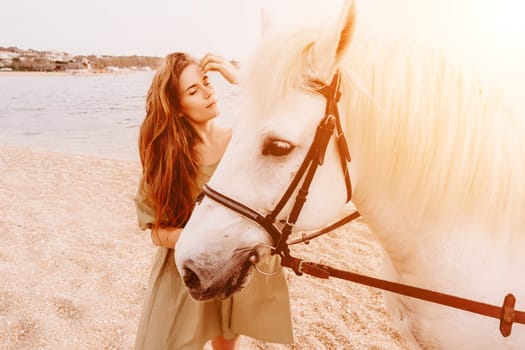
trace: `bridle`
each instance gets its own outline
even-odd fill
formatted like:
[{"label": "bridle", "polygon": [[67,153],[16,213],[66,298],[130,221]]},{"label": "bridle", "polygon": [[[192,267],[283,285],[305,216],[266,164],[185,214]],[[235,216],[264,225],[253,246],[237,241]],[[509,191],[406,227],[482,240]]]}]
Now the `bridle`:
[{"label": "bridle", "polygon": [[[219,192],[208,185],[204,185],[199,201],[205,196],[258,224],[271,236],[273,244],[271,253],[281,256],[281,265],[293,269],[297,275],[307,274],[327,279],[331,276],[392,292],[495,318],[500,320],[500,331],[503,336],[510,336],[513,322],[525,324],[525,312],[514,310],[516,298],[511,294],[507,294],[501,307],[425,289],[366,276],[351,272],[339,270],[326,265],[308,262],[290,255],[289,245],[303,242],[307,243],[311,239],[333,230],[359,217],[359,212],[355,211],[334,223],[326,227],[294,241],[287,241],[307,199],[309,189],[317,169],[323,164],[326,151],[331,137],[335,136],[347,192],[347,203],[352,199],[352,187],[348,169],[348,164],[351,160],[346,140],[342,128],[337,104],[341,95],[340,89],[341,75],[338,70],[329,85],[323,85],[314,91],[326,97],[326,107],[324,115],[317,127],[315,135],[308,151],[295,176],[273,210],[267,214],[263,214],[254,209]],[[275,222],[277,216],[291,199],[293,194],[297,189],[297,194],[291,210],[284,226],[280,229]]]},{"label": "bridle", "polygon": [[[270,235],[274,245],[273,254],[277,254],[283,257],[289,255],[289,250],[287,241],[307,199],[309,189],[317,169],[323,164],[325,155],[331,136],[335,135],[342,167],[347,193],[347,202],[351,200],[352,194],[352,188],[347,163],[351,160],[343,131],[337,106],[340,96],[340,73],[337,72],[329,85],[324,85],[315,91],[323,95],[327,101],[324,116],[318,125],[315,135],[306,155],[297,172],[284,193],[272,211],[265,215],[215,190],[208,185],[204,186],[202,193],[213,200],[255,222],[264,228]],[[302,179],[302,184],[298,190],[294,203],[284,226],[280,229],[275,225],[275,220],[284,207],[291,199],[293,194],[297,189]],[[358,217],[359,213],[352,215]]]}]

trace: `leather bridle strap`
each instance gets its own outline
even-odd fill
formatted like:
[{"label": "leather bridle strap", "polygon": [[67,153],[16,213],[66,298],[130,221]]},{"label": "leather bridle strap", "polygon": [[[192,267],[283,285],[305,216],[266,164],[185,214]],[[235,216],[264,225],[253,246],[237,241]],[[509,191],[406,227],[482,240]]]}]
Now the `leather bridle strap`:
[{"label": "leather bridle strap", "polygon": [[249,207],[231,198],[224,195],[205,184],[201,194],[198,198],[202,199],[202,196],[205,195],[220,204],[249,219],[263,227],[270,235],[273,242],[277,242],[280,238],[281,234],[278,228],[274,226],[273,222],[269,221],[264,215]]},{"label": "leather bridle strap", "polygon": [[289,255],[289,250],[287,241],[302,209],[307,197],[310,186],[318,166],[323,164],[327,146],[335,128],[337,132],[336,139],[347,190],[347,202],[351,200],[352,190],[347,164],[350,159],[349,152],[342,128],[337,104],[341,95],[340,91],[341,75],[338,70],[329,85],[324,85],[316,91],[324,96],[327,101],[325,109],[325,114],[317,129],[315,136],[308,153],[303,162],[298,172],[292,181],[287,190],[272,212],[268,216],[268,220],[274,220],[277,215],[288,201],[306,170],[307,172],[286,223],[282,229],[279,241],[275,245],[275,251],[272,253],[284,256]]},{"label": "leather bridle strap", "polygon": [[329,266],[312,262],[307,262],[297,258],[288,255],[281,258],[281,265],[293,269],[296,274],[300,275],[304,273],[320,278],[326,279],[333,277],[349,281],[423,300],[478,314],[493,318],[500,319],[500,331],[503,336],[507,337],[511,332],[513,323],[525,324],[525,312],[514,310],[516,298],[511,294],[507,294],[501,307],[434,291],[389,281],[333,268]]},{"label": "leather bridle strap", "polygon": [[329,232],[331,232],[340,227],[360,217],[360,213],[358,211],[354,211],[349,214],[335,222],[321,229],[313,231],[307,232],[303,232],[300,238],[295,239],[287,241],[287,245],[293,245],[301,243],[309,244],[310,240],[318,237]]},{"label": "leather bridle strap", "polygon": [[282,210],[293,194],[307,170],[312,168],[313,164],[316,164],[313,173],[318,166],[322,164],[329,139],[334,129],[335,124],[332,116],[325,116],[318,126],[312,143],[303,161],[287,189],[280,199],[273,210],[267,215],[267,219],[273,222],[277,216]]},{"label": "leather bridle strap", "polygon": [[[325,97],[327,101],[323,120],[320,123],[313,141],[307,154],[295,176],[285,192],[271,213],[268,214],[268,220],[273,221],[281,211],[288,201],[297,187],[304,173],[312,161],[317,157],[319,165],[322,165],[329,139],[332,134],[335,126],[336,133],[336,140],[338,147],[339,154],[343,168],[343,173],[347,190],[347,203],[352,198],[352,187],[347,164],[350,160],[349,152],[342,128],[337,104],[341,96],[340,89],[340,72],[337,71],[329,85],[324,85],[315,91]],[[331,123],[333,118],[334,125],[328,124]],[[320,130],[322,128],[324,132]]]},{"label": "leather bridle strap", "polygon": [[341,96],[340,88],[341,80],[341,75],[339,71],[337,71],[330,85],[326,85],[318,89],[317,92],[323,95],[327,100],[325,111],[325,115],[332,115],[335,117],[336,125],[336,141],[339,153],[347,191],[347,203],[352,199],[352,187],[347,163],[351,161],[351,158],[348,146],[342,127],[339,112],[337,105]]},{"label": "leather bridle strap", "polygon": [[[299,189],[294,203],[287,220],[281,232],[280,237],[275,246],[274,254],[285,255],[289,255],[289,250],[287,245],[287,241],[303,207],[308,195],[310,186],[312,182],[317,169],[323,162],[328,143],[333,132],[335,124],[335,119],[332,115],[328,115],[323,120],[318,127],[315,137],[307,156],[302,164],[306,164],[303,183]],[[289,188],[283,199],[287,195],[293,193],[293,189]],[[303,174],[298,173],[295,178],[302,178]],[[275,209],[270,215],[275,218]]]}]

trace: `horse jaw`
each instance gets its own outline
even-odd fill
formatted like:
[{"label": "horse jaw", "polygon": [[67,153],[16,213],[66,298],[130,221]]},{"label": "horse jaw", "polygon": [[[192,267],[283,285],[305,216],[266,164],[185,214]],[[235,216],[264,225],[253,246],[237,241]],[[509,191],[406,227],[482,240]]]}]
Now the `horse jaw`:
[{"label": "horse jaw", "polygon": [[195,300],[204,301],[212,299],[223,299],[242,289],[250,279],[251,275],[253,256],[257,260],[269,254],[270,250],[261,245],[266,245],[270,243],[267,236],[262,229],[235,213],[213,202],[209,198],[205,198],[195,208],[175,247],[175,260],[178,271],[184,281],[189,293]]}]

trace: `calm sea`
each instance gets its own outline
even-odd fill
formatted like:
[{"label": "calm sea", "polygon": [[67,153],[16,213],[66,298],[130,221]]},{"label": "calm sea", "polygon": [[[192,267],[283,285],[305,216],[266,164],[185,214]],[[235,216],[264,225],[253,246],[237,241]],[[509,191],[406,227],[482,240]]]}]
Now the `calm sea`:
[{"label": "calm sea", "polygon": [[[17,74],[0,74],[0,145],[18,146],[69,153],[91,155],[99,157],[126,160],[138,160],[137,145],[138,132],[145,113],[145,97],[153,76],[155,72],[135,72],[120,74],[75,75]],[[236,92],[217,75],[212,74],[211,79],[215,86],[220,103],[221,115],[218,120],[224,119],[233,113],[236,102]]]}]

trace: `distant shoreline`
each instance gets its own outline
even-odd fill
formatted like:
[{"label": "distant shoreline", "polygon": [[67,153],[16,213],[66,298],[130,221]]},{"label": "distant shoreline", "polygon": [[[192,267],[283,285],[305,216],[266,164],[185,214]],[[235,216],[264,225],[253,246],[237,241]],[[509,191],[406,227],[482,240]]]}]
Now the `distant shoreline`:
[{"label": "distant shoreline", "polygon": [[72,75],[72,72],[49,72],[29,71],[0,71],[0,76],[36,76],[45,75],[47,76],[52,75],[57,76]]},{"label": "distant shoreline", "polygon": [[34,71],[0,71],[0,77],[4,77],[8,76],[10,77],[33,76],[86,76],[109,75],[119,75],[124,74],[143,73],[147,71],[123,70],[122,71],[106,72],[79,71],[54,71],[50,72]]}]

